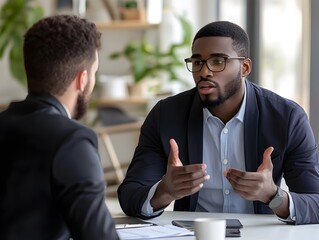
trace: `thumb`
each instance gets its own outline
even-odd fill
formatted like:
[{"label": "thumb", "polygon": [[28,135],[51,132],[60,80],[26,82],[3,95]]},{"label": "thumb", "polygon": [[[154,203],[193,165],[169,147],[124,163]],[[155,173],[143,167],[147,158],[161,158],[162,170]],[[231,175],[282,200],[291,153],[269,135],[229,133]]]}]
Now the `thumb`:
[{"label": "thumb", "polygon": [[272,171],[273,167],[273,165],[271,159],[271,155],[274,149],[273,147],[269,147],[264,151],[263,156],[263,161],[261,165],[259,166],[257,171],[261,171],[267,169]]},{"label": "thumb", "polygon": [[179,151],[178,146],[175,140],[174,139],[170,139],[169,144],[170,142],[170,151],[168,160],[168,164],[172,166],[183,166],[183,165],[180,160],[179,157]]}]

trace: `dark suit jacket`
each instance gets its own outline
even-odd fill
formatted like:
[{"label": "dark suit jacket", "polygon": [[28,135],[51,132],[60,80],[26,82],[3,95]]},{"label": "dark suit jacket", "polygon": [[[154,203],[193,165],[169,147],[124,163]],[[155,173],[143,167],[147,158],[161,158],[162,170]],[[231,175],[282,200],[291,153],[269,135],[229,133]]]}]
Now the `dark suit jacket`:
[{"label": "dark suit jacket", "polygon": [[[274,166],[273,173],[274,182],[279,185],[283,175],[290,190],[296,208],[296,224],[319,223],[319,170],[318,153],[313,134],[306,115],[300,106],[271,92],[246,81],[247,89],[247,102],[244,120],[244,146],[246,171],[256,171],[262,160],[263,153],[267,147],[273,146],[272,161]],[[170,148],[169,139],[174,138],[179,146],[179,155],[183,164],[202,163],[203,133],[203,116],[202,105],[196,89],[193,89],[161,101],[154,107],[147,117],[142,127],[139,142],[125,179],[118,189],[119,198],[122,209],[128,215],[141,216],[141,208],[152,185],[159,181],[166,172],[167,160]],[[174,210],[187,211],[195,211],[198,197],[198,193],[175,201]],[[255,213],[273,213],[267,205],[257,201],[253,203]]]},{"label": "dark suit jacket", "polygon": [[22,102],[11,103],[7,110],[0,113],[0,141],[1,157],[0,180],[0,239],[70,239],[118,239],[112,218],[105,204],[105,184],[97,148],[97,139],[94,132],[76,121],[69,119],[63,106],[54,98],[48,95],[30,95]]}]

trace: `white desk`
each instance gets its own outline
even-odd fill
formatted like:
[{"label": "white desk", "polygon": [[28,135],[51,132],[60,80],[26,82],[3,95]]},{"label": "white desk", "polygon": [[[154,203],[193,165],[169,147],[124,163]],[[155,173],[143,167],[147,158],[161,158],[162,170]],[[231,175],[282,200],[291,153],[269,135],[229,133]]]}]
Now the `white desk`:
[{"label": "white desk", "polygon": [[[239,240],[304,240],[319,239],[319,225],[288,225],[279,221],[277,217],[273,215],[240,214],[209,213],[189,212],[181,212],[165,211],[162,215],[148,221],[155,223],[159,225],[163,225],[170,224],[172,220],[176,219],[187,220],[192,220],[198,217],[202,217],[229,218],[238,218],[242,222],[243,226],[241,230],[241,238],[228,238],[226,239]],[[189,236],[187,237],[181,237],[175,238],[179,240],[190,239],[195,239],[195,236]],[[174,239],[172,238],[161,238],[161,240],[168,239]]]}]

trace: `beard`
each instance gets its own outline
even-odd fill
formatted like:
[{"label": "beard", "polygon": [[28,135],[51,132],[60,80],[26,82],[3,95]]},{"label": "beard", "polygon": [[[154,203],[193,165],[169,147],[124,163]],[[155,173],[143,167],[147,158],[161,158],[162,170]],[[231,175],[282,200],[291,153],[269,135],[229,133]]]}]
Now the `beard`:
[{"label": "beard", "polygon": [[75,107],[74,114],[73,118],[77,120],[81,119],[85,114],[87,110],[89,101],[89,82],[85,87],[83,92],[82,93],[78,95]]},{"label": "beard", "polygon": [[205,95],[204,98],[203,100],[202,98],[203,107],[207,108],[211,108],[216,107],[222,104],[229,99],[238,92],[241,86],[241,80],[242,82],[241,76],[241,72],[239,71],[236,77],[237,78],[235,78],[225,86],[225,92],[223,93],[219,92],[219,95],[217,99],[213,100],[209,99],[209,95]]}]

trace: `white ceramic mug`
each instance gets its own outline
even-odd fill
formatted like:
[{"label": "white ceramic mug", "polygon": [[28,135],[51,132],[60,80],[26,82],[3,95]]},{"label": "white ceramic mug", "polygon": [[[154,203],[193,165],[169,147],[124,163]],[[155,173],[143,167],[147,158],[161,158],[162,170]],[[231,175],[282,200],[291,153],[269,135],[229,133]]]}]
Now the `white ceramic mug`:
[{"label": "white ceramic mug", "polygon": [[194,224],[196,240],[225,240],[226,230],[226,220],[222,219],[206,218],[196,218]]}]

